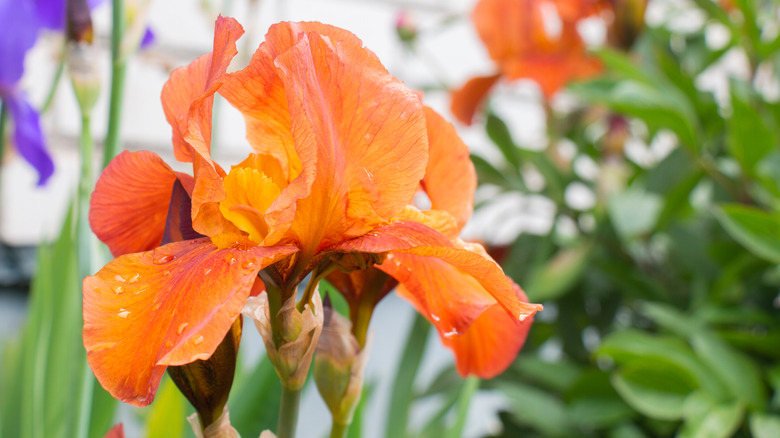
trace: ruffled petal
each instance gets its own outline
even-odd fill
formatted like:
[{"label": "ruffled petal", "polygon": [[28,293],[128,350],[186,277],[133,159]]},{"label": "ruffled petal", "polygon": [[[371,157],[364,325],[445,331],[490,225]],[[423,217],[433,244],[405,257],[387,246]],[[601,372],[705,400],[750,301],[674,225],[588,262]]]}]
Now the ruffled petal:
[{"label": "ruffled petal", "polygon": [[431,201],[433,210],[443,210],[449,213],[456,219],[459,229],[463,227],[473,212],[474,195],[477,185],[476,173],[470,158],[470,151],[460,138],[454,127],[442,117],[430,108],[426,106],[425,111],[429,145],[429,158],[422,186]]},{"label": "ruffled petal", "polygon": [[236,41],[244,32],[240,24],[233,19],[219,16],[216,23],[213,52],[198,58],[187,66],[174,70],[163,88],[162,97],[163,108],[167,119],[173,130],[172,140],[176,159],[185,162],[194,161],[193,151],[204,158],[210,160],[210,146],[213,96],[226,77],[226,70],[233,57],[237,54]]},{"label": "ruffled petal", "polygon": [[[379,268],[396,278],[401,284],[407,284],[407,289],[418,297],[418,301],[424,304],[430,313],[434,314],[440,319],[434,323],[442,334],[462,334],[480,313],[497,302],[520,322],[542,309],[541,305],[518,301],[512,281],[506,277],[499,266],[478,248],[428,247],[420,246],[393,251]],[[456,297],[445,298],[445,291],[459,291]],[[458,286],[462,282],[464,286]]]},{"label": "ruffled petal", "polygon": [[7,106],[10,115],[14,122],[14,142],[17,150],[22,157],[35,168],[39,176],[38,185],[43,186],[54,172],[54,164],[45,146],[44,136],[40,124],[38,113],[21,94],[21,91],[3,98],[3,105]]},{"label": "ruffled petal", "polygon": [[131,152],[125,151],[118,155],[104,170],[98,180],[90,201],[89,221],[93,231],[102,242],[106,243],[114,256],[150,250],[160,245],[163,237],[174,183],[178,179],[182,180],[184,188],[192,186],[192,178],[187,175],[174,172],[158,155],[147,151]]},{"label": "ruffled petal", "polygon": [[4,88],[10,89],[21,79],[24,68],[24,61],[26,53],[35,43],[39,29],[39,20],[36,13],[36,6],[30,1],[0,0],[0,61],[0,91]]},{"label": "ruffled petal", "polygon": [[451,111],[457,120],[466,125],[471,125],[475,114],[478,108],[484,101],[489,92],[501,76],[497,74],[492,76],[482,77],[476,77],[471,79],[459,89],[452,93]]},{"label": "ruffled petal", "polygon": [[[524,344],[533,321],[533,316],[520,322],[507,312],[499,305],[495,304],[484,311],[469,327],[461,336],[441,337],[443,344],[452,350],[455,356],[457,370],[461,376],[473,375],[485,379],[493,378],[508,368],[515,358]],[[516,286],[519,301],[527,301],[525,294]]]},{"label": "ruffled petal", "polygon": [[400,220],[378,226],[362,236],[324,248],[323,253],[333,252],[381,253],[396,250],[400,250],[421,247],[451,247],[452,243],[447,237],[434,229],[420,223]]},{"label": "ruffled petal", "polygon": [[292,246],[217,249],[207,238],[169,244],[148,252],[124,255],[112,261],[96,274],[84,279],[84,324],[83,338],[89,364],[101,384],[117,399],[139,406],[150,404],[166,366],[184,364],[209,357],[219,344],[241,311],[260,269],[296,251]]},{"label": "ruffled petal", "polygon": [[427,140],[424,117],[419,97],[386,72],[372,52],[348,41],[339,41],[313,32],[301,35],[295,45],[274,59],[285,87],[292,124],[293,139],[300,156],[305,157],[308,151],[316,151],[316,172],[310,195],[298,201],[296,217],[291,230],[307,254],[331,244],[361,235],[380,223],[391,218],[408,204],[417,188],[427,162]]}]

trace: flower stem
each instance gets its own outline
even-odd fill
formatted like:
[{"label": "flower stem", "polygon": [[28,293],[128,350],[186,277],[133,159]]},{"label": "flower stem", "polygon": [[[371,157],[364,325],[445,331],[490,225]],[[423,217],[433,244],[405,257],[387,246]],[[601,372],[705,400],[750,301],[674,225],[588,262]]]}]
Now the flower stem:
[{"label": "flower stem", "polygon": [[61,77],[64,71],[67,54],[67,42],[63,47],[59,58],[58,63],[57,69],[53,78],[45,101],[40,110],[41,115],[42,114],[47,112],[53,102]]},{"label": "flower stem", "polygon": [[295,438],[302,389],[294,390],[289,389],[283,386],[282,391],[277,431],[277,438]]},{"label": "flower stem", "polygon": [[107,166],[117,153],[119,148],[119,140],[121,120],[122,105],[126,73],[126,57],[121,51],[121,45],[124,33],[125,26],[124,11],[124,4],[123,0],[112,0],[112,24],[111,47],[112,69],[110,96],[110,102],[107,132],[105,143],[103,161],[103,167]]},{"label": "flower stem", "polygon": [[458,398],[456,409],[456,421],[452,428],[448,431],[447,438],[461,438],[465,424],[469,406],[473,395],[479,387],[480,383],[480,379],[471,375],[466,380]]},{"label": "flower stem", "polygon": [[330,438],[343,438],[346,432],[349,427],[349,425],[334,422],[331,429]]}]

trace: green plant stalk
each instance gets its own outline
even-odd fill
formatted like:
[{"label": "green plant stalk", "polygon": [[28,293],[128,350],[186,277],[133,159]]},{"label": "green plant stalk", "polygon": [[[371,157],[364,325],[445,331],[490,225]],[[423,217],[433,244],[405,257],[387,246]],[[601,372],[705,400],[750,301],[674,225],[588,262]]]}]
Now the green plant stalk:
[{"label": "green plant stalk", "polygon": [[330,435],[330,438],[343,438],[346,432],[350,425],[333,422]]},{"label": "green plant stalk", "polygon": [[479,387],[480,383],[480,379],[473,376],[467,378],[458,398],[456,409],[456,420],[454,426],[447,432],[447,438],[461,438],[465,424],[470,402],[474,394]]},{"label": "green plant stalk", "polygon": [[103,167],[106,167],[117,153],[119,148],[121,117],[126,75],[126,56],[120,51],[125,28],[124,5],[123,0],[112,0],[112,24],[111,47],[112,68],[109,111],[107,132],[105,142],[103,160]]},{"label": "green plant stalk", "polygon": [[[81,280],[91,273],[92,251],[91,233],[88,222],[89,200],[93,177],[92,173],[94,144],[91,134],[90,114],[84,113],[82,117],[81,135],[79,143],[81,163],[81,171],[78,188],[77,199],[76,239],[78,251],[78,279]],[[89,431],[92,397],[94,390],[94,380],[89,366],[83,361],[83,367],[77,390],[78,415],[75,427],[75,438],[88,438]]]},{"label": "green plant stalk", "polygon": [[283,386],[279,414],[277,432],[277,438],[293,438],[295,437],[300,404],[300,400],[302,389],[294,390],[289,389]]},{"label": "green plant stalk", "polygon": [[67,45],[65,44],[62,49],[58,62],[57,69],[53,78],[46,98],[40,110],[41,115],[42,114],[47,112],[53,102],[60,80],[64,71],[65,66],[67,49]]},{"label": "green plant stalk", "polygon": [[394,379],[395,384],[392,391],[385,436],[387,438],[407,437],[407,425],[409,409],[413,396],[413,385],[420,365],[427,341],[430,325],[428,321],[421,315],[417,314],[406,341],[405,348]]}]

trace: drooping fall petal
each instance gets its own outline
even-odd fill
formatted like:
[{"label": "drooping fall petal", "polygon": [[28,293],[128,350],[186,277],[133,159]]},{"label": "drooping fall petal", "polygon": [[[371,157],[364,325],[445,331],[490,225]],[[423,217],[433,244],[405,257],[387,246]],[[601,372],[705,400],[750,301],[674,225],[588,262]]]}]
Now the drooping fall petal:
[{"label": "drooping fall petal", "polygon": [[[441,337],[443,344],[452,350],[455,356],[457,371],[463,376],[472,374],[485,379],[490,379],[504,371],[513,361],[522,347],[532,324],[533,317],[519,321],[506,312],[501,306],[495,304],[484,311],[469,327],[461,336]],[[528,301],[518,286],[518,298],[522,301]]]},{"label": "drooping fall petal", "polygon": [[500,77],[500,74],[490,76],[473,78],[468,81],[459,89],[452,93],[451,110],[454,116],[462,123],[466,125],[471,125],[475,114],[478,108],[484,101],[487,95]]},{"label": "drooping fall petal", "polygon": [[171,243],[149,252],[124,255],[109,263],[95,275],[84,279],[84,343],[89,364],[101,384],[117,399],[140,406],[150,404],[166,365],[179,365],[206,358],[214,351],[240,313],[260,269],[294,252],[294,247],[262,247],[218,249],[207,239]]},{"label": "drooping fall petal", "polygon": [[383,252],[421,247],[452,246],[451,242],[446,236],[427,226],[418,222],[398,220],[378,226],[365,235],[327,247],[324,252],[384,253]]},{"label": "drooping fall petal", "polygon": [[174,172],[159,156],[149,151],[131,152],[124,151],[120,154],[105,168],[98,181],[90,201],[89,221],[93,231],[102,242],[106,243],[114,256],[150,250],[160,245],[163,237],[173,185],[178,178],[187,186],[192,186],[192,178],[186,175]]},{"label": "drooping fall petal", "polygon": [[311,187],[311,195],[299,200],[292,232],[303,245],[306,254],[336,242],[368,232],[371,228],[392,217],[409,203],[424,173],[427,153],[424,113],[418,96],[388,74],[371,51],[345,41],[332,41],[327,36],[312,33],[301,35],[298,43],[275,59],[285,86],[291,116],[293,138],[298,150],[316,150],[316,178]]},{"label": "drooping fall petal", "polygon": [[401,284],[397,290],[398,294],[411,302],[419,312],[437,328],[444,344],[455,352],[458,370],[462,375],[473,374],[483,378],[490,378],[503,371],[512,361],[523,344],[534,313],[541,306],[527,305],[527,299],[520,289],[509,280],[513,300],[530,307],[522,320],[507,311],[475,277],[440,259],[406,254],[393,254],[378,268],[394,276]]},{"label": "drooping fall petal", "polygon": [[163,87],[162,96],[163,108],[167,119],[173,130],[172,139],[176,160],[190,162],[194,160],[193,151],[204,158],[210,159],[210,146],[213,96],[226,77],[226,70],[233,57],[237,54],[236,41],[244,32],[240,24],[233,19],[220,16],[216,21],[213,52],[198,58],[187,66],[176,69]]},{"label": "drooping fall petal", "polygon": [[[503,273],[500,267],[485,254],[468,249],[445,247],[419,247],[395,250],[379,268],[391,275],[400,282],[416,285],[408,288],[412,293],[417,293],[418,299],[429,311],[441,319],[434,323],[442,334],[451,333],[463,333],[466,329],[482,311],[497,302],[511,315],[521,321],[531,316],[542,309],[541,305],[522,302],[517,299],[512,282]],[[448,299],[443,298],[443,291],[458,291],[453,281],[467,282],[469,286]],[[468,305],[464,307],[459,306],[458,302]]]},{"label": "drooping fall petal", "polygon": [[38,186],[44,185],[54,172],[54,164],[51,157],[46,149],[44,137],[37,111],[29,103],[21,91],[16,91],[2,97],[2,104],[7,107],[9,113],[14,123],[14,143],[20,155],[35,168],[39,175]]},{"label": "drooping fall petal", "polygon": [[431,202],[432,210],[443,210],[451,214],[456,220],[459,228],[463,227],[472,214],[474,201],[474,194],[477,184],[476,172],[470,158],[470,151],[460,138],[453,126],[431,108],[426,107],[425,111],[429,144],[429,159],[422,183],[423,188]]}]

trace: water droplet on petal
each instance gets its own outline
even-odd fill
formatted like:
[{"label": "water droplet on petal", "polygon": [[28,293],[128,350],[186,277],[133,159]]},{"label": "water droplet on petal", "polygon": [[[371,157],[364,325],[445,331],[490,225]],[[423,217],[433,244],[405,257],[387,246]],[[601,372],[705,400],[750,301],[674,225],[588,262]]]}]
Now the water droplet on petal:
[{"label": "water droplet on petal", "polygon": [[168,263],[174,259],[176,257],[173,255],[159,255],[161,256],[157,256],[153,259],[153,263],[159,265]]},{"label": "water droplet on petal", "polygon": [[142,287],[133,292],[137,295],[147,291],[150,289],[147,287]]},{"label": "water droplet on petal", "polygon": [[124,292],[124,288],[121,286],[116,286],[114,289],[114,293],[117,295],[122,294]]},{"label": "water droplet on petal", "polygon": [[256,264],[252,261],[248,261],[242,266],[246,269],[247,269],[251,270],[256,268]]},{"label": "water droplet on petal", "polygon": [[159,310],[161,306],[161,303],[157,303],[157,305],[156,303],[152,310],[155,311]]},{"label": "water droplet on petal", "polygon": [[140,275],[141,274],[137,273],[127,281],[131,284],[138,282],[140,279]]},{"label": "water droplet on petal", "polygon": [[119,309],[119,313],[117,315],[122,318],[126,319],[131,312],[125,309]]},{"label": "water droplet on petal", "polygon": [[118,274],[114,277],[116,281],[120,282],[124,282],[126,281],[125,278]]},{"label": "water droplet on petal", "polygon": [[227,254],[224,259],[226,263],[227,263],[231,265],[235,264],[237,261],[237,260],[233,254]]},{"label": "water droplet on petal", "polygon": [[196,345],[198,345],[204,341],[204,337],[202,336],[198,336],[198,337],[193,339],[193,343]]},{"label": "water droplet on petal", "polygon": [[443,333],[443,336],[447,338],[450,338],[459,335],[459,333],[457,330],[453,329],[453,330]]},{"label": "water droplet on petal", "polygon": [[183,322],[185,323],[181,323],[178,327],[178,329],[177,331],[180,336],[184,330],[188,325],[188,323],[187,322]]},{"label": "water droplet on petal", "polygon": [[433,320],[437,322],[440,321],[440,317],[438,315],[432,314],[430,315]]},{"label": "water droplet on petal", "polygon": [[169,277],[171,274],[171,272],[169,271],[164,271],[162,275],[165,277]]},{"label": "water droplet on petal", "polygon": [[165,347],[168,348],[169,348],[173,346],[173,342],[169,340],[165,342]]},{"label": "water droplet on petal", "polygon": [[208,275],[212,270],[211,268],[206,268],[204,271],[204,275]]}]

